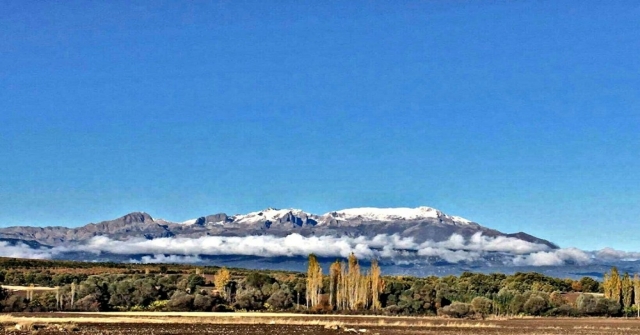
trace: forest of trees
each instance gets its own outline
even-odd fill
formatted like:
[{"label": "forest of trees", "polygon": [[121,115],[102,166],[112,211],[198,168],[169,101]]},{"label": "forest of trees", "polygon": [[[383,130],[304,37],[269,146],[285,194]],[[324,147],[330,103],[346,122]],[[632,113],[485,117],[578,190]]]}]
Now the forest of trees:
[{"label": "forest of trees", "polygon": [[99,264],[91,263],[0,259],[0,285],[58,287],[56,291],[38,292],[0,290],[0,310],[7,312],[20,311],[143,311],[236,311],[241,310],[316,313],[411,315],[443,315],[451,317],[484,317],[489,315],[606,316],[637,315],[640,295],[640,278],[620,273],[614,267],[601,283],[587,276],[579,280],[554,278],[539,273],[487,274],[465,272],[459,276],[430,277],[383,276],[377,261],[373,260],[368,268],[362,268],[358,259],[352,254],[347,260],[338,260],[329,266],[326,276],[317,257],[310,254],[307,273],[279,271],[235,269],[168,264],[164,265]]}]

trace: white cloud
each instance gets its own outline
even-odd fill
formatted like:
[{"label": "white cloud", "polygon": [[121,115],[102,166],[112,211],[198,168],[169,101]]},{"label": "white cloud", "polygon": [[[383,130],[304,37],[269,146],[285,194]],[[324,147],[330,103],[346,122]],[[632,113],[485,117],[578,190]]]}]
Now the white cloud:
[{"label": "white cloud", "polygon": [[57,254],[57,250],[53,249],[44,248],[36,249],[32,248],[25,244],[19,243],[12,245],[6,242],[0,242],[0,257],[20,258],[37,259],[49,259],[53,257],[53,255]]},{"label": "white cloud", "polygon": [[391,259],[407,257],[411,250],[419,256],[437,256],[451,263],[465,262],[477,260],[486,252],[502,252],[518,254],[550,250],[548,246],[506,237],[487,237],[477,233],[467,240],[462,235],[454,234],[447,241],[437,242],[430,241],[419,244],[412,238],[407,238],[396,235],[378,235],[372,238],[356,237],[316,236],[305,237],[298,234],[291,234],[285,237],[277,237],[268,235],[239,237],[207,236],[196,238],[162,238],[151,240],[141,239],[124,241],[112,240],[106,237],[94,237],[87,244],[75,247],[75,250],[98,253],[105,252],[118,254],[191,255],[239,255],[268,257],[285,256],[306,256],[311,253],[324,257],[347,257],[353,252],[359,259],[384,258]]},{"label": "white cloud", "polygon": [[627,252],[607,248],[597,251],[587,252],[574,248],[552,249],[543,244],[538,244],[508,237],[488,237],[478,233],[468,238],[454,233],[448,240],[437,242],[431,241],[416,243],[413,238],[396,235],[378,235],[372,238],[358,237],[315,236],[305,237],[298,234],[291,234],[285,237],[278,237],[266,235],[237,237],[207,236],[196,238],[173,237],[149,240],[145,239],[133,239],[125,241],[115,240],[102,236],[94,237],[85,244],[64,247],[32,249],[28,245],[20,243],[13,245],[6,242],[0,242],[0,256],[20,258],[50,259],[68,252],[111,253],[121,255],[145,254],[138,262],[147,263],[195,263],[203,261],[202,256],[237,255],[267,257],[281,257],[306,256],[311,253],[324,257],[336,257],[347,258],[352,252],[360,259],[382,258],[395,263],[428,263],[427,257],[438,257],[450,263],[472,262],[481,260],[490,253],[498,253],[512,256],[506,260],[515,266],[560,266],[568,263],[587,264],[603,261],[617,261],[640,260],[640,252]]},{"label": "white cloud", "polygon": [[523,266],[529,265],[530,266],[555,266],[564,265],[566,262],[571,261],[581,265],[585,265],[592,262],[591,256],[587,253],[581,250],[574,248],[568,248],[564,249],[559,249],[551,251],[542,251],[533,253],[526,255],[520,255],[514,258],[513,261],[514,265]]},{"label": "white cloud", "polygon": [[454,250],[464,250],[490,252],[506,252],[514,254],[525,254],[534,252],[551,250],[549,246],[542,244],[538,244],[511,237],[497,236],[499,237],[491,237],[485,236],[478,232],[472,236],[467,240],[462,236],[458,234],[452,234],[449,239],[441,242],[428,241],[421,244],[419,248],[432,247]]},{"label": "white cloud", "polygon": [[594,253],[598,259],[609,260],[618,260],[631,261],[640,259],[640,252],[629,252],[617,250],[610,248],[604,248]]}]

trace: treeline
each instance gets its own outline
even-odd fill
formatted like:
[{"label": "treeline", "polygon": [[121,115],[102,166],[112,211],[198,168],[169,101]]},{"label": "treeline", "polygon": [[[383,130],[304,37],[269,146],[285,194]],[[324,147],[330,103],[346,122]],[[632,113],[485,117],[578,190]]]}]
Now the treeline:
[{"label": "treeline", "polygon": [[182,274],[116,274],[92,275],[84,280],[61,286],[56,290],[48,292],[39,292],[36,288],[24,287],[19,291],[0,290],[0,309],[5,312],[79,311],[222,311],[247,310],[270,310],[274,311],[294,309],[294,302],[297,297],[304,296],[305,278],[303,274],[289,275],[277,274],[278,279],[272,275],[254,271],[245,276],[239,276],[225,268],[220,268],[209,282],[202,273]]},{"label": "treeline", "polygon": [[[169,274],[188,274],[193,272],[196,266],[185,264],[150,264],[128,263],[106,262],[84,262],[78,261],[56,260],[23,259],[17,258],[0,257],[0,277],[4,273],[12,271],[22,273],[32,272],[34,273],[45,272],[52,275],[61,274],[82,274],[86,275],[103,274],[143,274],[147,272]],[[203,268],[206,273],[214,273],[220,268],[216,266],[208,266]],[[241,272],[247,272],[252,270],[233,268],[234,271]]]},{"label": "treeline", "polygon": [[481,274],[467,272],[458,277],[454,276],[438,277],[433,276],[424,278],[393,276],[381,277],[377,261],[373,260],[369,272],[362,273],[356,257],[352,254],[346,263],[339,260],[331,265],[329,276],[324,276],[315,256],[310,254],[307,278],[307,288],[309,303],[312,311],[398,314],[407,315],[444,315],[452,317],[463,317],[495,315],[572,316],[583,316],[592,315],[613,316],[621,314],[621,305],[613,299],[602,295],[604,288],[599,282],[589,277],[584,277],[579,280],[554,278],[537,273],[518,273],[509,276],[502,274]]},{"label": "treeline", "polygon": [[[7,267],[0,261],[0,284],[27,286],[23,291],[0,291],[0,309],[6,312],[29,311],[143,311],[232,311],[243,310],[286,311],[306,313],[343,313],[403,315],[444,315],[455,317],[498,315],[549,315],[568,316],[599,315],[616,316],[637,312],[639,290],[632,290],[632,300],[628,302],[629,275],[619,275],[614,268],[602,284],[588,276],[578,280],[554,278],[538,273],[495,274],[465,273],[459,276],[427,277],[383,276],[376,261],[372,261],[370,267],[362,268],[354,255],[345,260],[338,260],[329,267],[328,273],[324,274],[316,257],[311,255],[307,273],[168,265],[123,265],[110,268],[99,265],[99,269],[113,269],[112,273],[96,274],[90,263],[69,262],[71,266],[86,267],[82,273],[66,273],[59,268],[49,269],[36,262],[23,267]],[[28,286],[32,286],[58,287],[57,291],[30,293]],[[122,268],[131,273],[121,273]]]},{"label": "treeline", "polygon": [[636,274],[632,277],[626,272],[621,276],[618,271],[617,268],[613,267],[610,272],[604,274],[602,284],[604,296],[605,297],[621,305],[625,315],[633,314],[635,312],[639,318],[640,316],[640,275]]}]

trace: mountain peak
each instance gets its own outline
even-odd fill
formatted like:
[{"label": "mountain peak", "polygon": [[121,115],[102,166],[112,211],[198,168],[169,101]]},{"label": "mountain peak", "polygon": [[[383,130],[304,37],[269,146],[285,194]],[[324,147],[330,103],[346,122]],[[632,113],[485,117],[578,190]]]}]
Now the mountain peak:
[{"label": "mountain peak", "polygon": [[154,220],[153,219],[148,213],[144,212],[134,212],[127,214],[119,219],[117,220],[120,220],[127,224],[138,223],[153,222]]}]

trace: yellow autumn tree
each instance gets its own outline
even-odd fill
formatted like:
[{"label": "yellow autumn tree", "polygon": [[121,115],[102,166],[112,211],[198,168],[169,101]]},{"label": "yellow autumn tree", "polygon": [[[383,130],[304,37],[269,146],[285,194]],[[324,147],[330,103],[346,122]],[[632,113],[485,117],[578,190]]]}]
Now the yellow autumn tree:
[{"label": "yellow autumn tree", "polygon": [[345,287],[346,291],[348,310],[357,310],[358,296],[359,291],[358,288],[360,276],[360,268],[356,257],[352,252],[348,258],[347,286]]},{"label": "yellow autumn tree", "polygon": [[322,288],[322,269],[320,265],[316,256],[310,253],[308,263],[307,279],[306,294],[307,308],[317,306],[320,302],[320,295]]},{"label": "yellow autumn tree", "polygon": [[[363,274],[357,258],[353,253],[348,258],[346,264],[338,259],[330,266],[329,283],[329,302],[331,307],[336,310],[355,310],[368,309],[377,310],[381,309],[381,304],[379,298],[381,293],[384,288],[384,282],[381,277],[381,272],[377,260],[372,260],[370,272]],[[314,282],[322,283],[321,274],[319,279],[315,279],[311,276],[318,271],[311,270],[317,260],[310,259],[310,267],[308,271],[307,282],[309,287],[313,286]],[[313,300],[309,294],[309,300],[313,307]],[[312,287],[309,292],[313,291]]]},{"label": "yellow autumn tree", "polygon": [[341,261],[337,260],[330,266],[330,281],[329,286],[330,294],[329,303],[333,309],[337,308],[339,300],[338,294],[340,287],[340,282],[342,274],[342,266]]},{"label": "yellow autumn tree", "polygon": [[621,278],[618,271],[616,267],[612,267],[610,277],[609,275],[611,295],[610,298],[611,299],[619,303],[621,303],[622,293],[622,285]]},{"label": "yellow autumn tree", "polygon": [[379,298],[381,293],[384,289],[385,284],[383,279],[381,277],[381,271],[377,260],[373,259],[371,263],[371,268],[370,272],[371,280],[371,309],[375,311],[381,309],[381,304]]},{"label": "yellow autumn tree", "polygon": [[227,288],[226,287],[229,282],[230,282],[231,278],[231,277],[230,273],[226,267],[222,267],[222,268],[218,270],[216,274],[214,276],[214,284],[216,288],[221,294],[224,298],[228,298]]},{"label": "yellow autumn tree", "polygon": [[603,276],[603,281],[602,285],[603,289],[604,297],[608,299],[611,298],[611,291],[612,293],[611,286],[611,282],[609,274],[606,271]]}]

